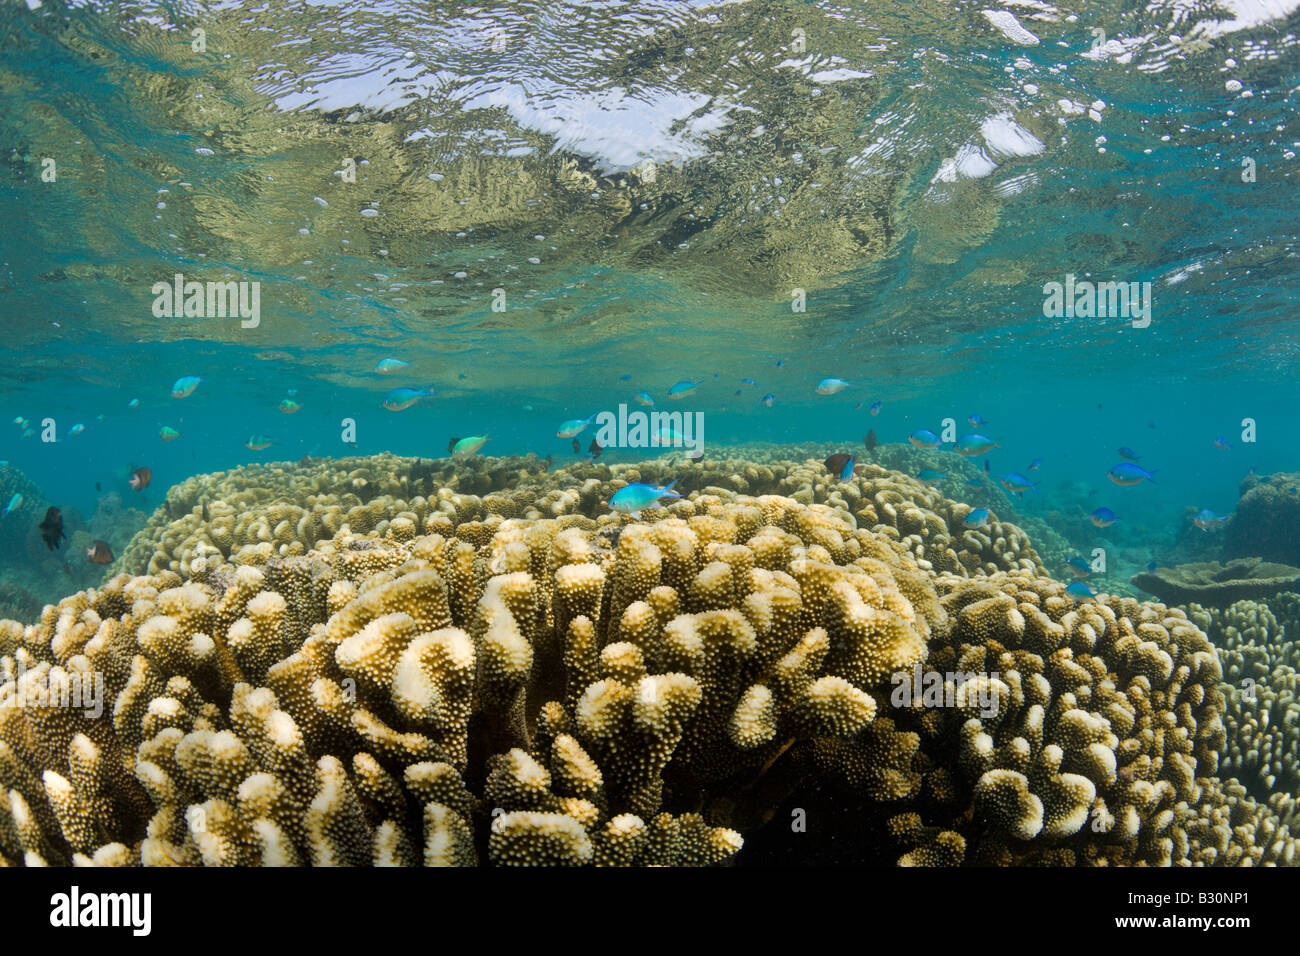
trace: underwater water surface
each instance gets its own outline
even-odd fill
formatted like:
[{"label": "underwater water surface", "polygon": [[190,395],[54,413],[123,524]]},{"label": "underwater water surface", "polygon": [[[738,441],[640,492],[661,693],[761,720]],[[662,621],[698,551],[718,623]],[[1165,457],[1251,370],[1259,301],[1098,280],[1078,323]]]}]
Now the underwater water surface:
[{"label": "underwater water surface", "polygon": [[[642,0],[638,2],[24,2],[0,7],[0,331],[0,470],[1,614],[35,622],[42,606],[128,570],[162,532],[146,522],[184,480],[244,465],[392,455],[423,461],[447,459],[458,439],[487,437],[457,462],[519,457],[581,480],[652,460],[662,486],[722,460],[820,462],[836,454],[919,477],[965,508],[985,508],[1025,529],[1050,578],[1151,602],[1156,596],[1130,580],[1146,570],[1242,557],[1300,565],[1300,238],[1300,4],[1297,0],[981,2]],[[613,439],[593,416],[681,412],[666,424],[690,440]],[[1268,481],[1275,511],[1248,519],[1278,534],[1267,546],[1236,517],[1239,498]],[[49,506],[61,509],[69,541],[43,546],[37,529]],[[175,493],[169,520],[221,500]],[[1254,795],[1295,792],[1295,779],[1276,775]],[[993,447],[962,457],[960,439],[974,433]],[[1069,557],[1093,567],[1076,579]]]}]

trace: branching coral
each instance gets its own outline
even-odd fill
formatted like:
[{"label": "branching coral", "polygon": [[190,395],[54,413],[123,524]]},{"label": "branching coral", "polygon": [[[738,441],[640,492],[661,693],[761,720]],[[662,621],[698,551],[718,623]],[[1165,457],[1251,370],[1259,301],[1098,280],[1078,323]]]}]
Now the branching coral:
[{"label": "branching coral", "polygon": [[[917,567],[902,550],[835,515],[774,496],[726,502],[702,495],[656,523],[627,525],[611,550],[590,521],[503,519],[485,536],[472,516],[451,535],[343,534],[312,554],[200,571],[187,583],[171,572],[113,579],[105,588],[69,597],[27,629],[5,624],[6,691],[49,671],[105,675],[112,712],[96,719],[74,708],[5,708],[0,731],[12,769],[4,782],[25,823],[0,829],[7,859],[59,863],[107,858],[157,864],[531,863],[714,863],[734,855],[741,835],[721,823],[728,802],[697,802],[700,792],[740,793],[799,739],[849,740],[872,723],[877,704],[867,690],[925,658],[927,637],[946,620],[932,594],[916,608],[904,592],[926,596]],[[99,773],[77,775],[78,753],[95,746]],[[114,814],[94,812],[112,795]]]},{"label": "branching coral", "polygon": [[[23,705],[0,708],[0,851],[8,862],[116,865],[583,865],[712,864],[733,858],[747,832],[812,780],[844,787],[864,805],[861,818],[909,867],[967,863],[1198,864],[1293,862],[1292,812],[1215,777],[1225,741],[1219,657],[1184,612],[1120,597],[1077,603],[1041,572],[1031,547],[1012,526],[994,526],[987,542],[952,535],[966,508],[875,470],[837,486],[810,466],[786,466],[771,482],[806,481],[814,500],[705,485],[635,520],[583,510],[656,464],[544,490],[520,482],[480,497],[450,490],[343,505],[327,492],[316,503],[341,523],[257,549],[136,576],[125,574],[45,609],[38,624],[0,623],[0,697]],[[101,678],[105,713],[54,704],[60,692]],[[239,520],[276,538],[288,504],[249,505]],[[937,695],[897,699],[901,679],[938,672]]]},{"label": "branching coral", "polygon": [[[1223,771],[1239,777],[1256,797],[1276,791],[1295,793],[1300,789],[1300,644],[1290,637],[1291,625],[1284,629],[1268,604],[1239,600],[1223,611],[1191,605],[1187,614],[1203,629],[1218,648],[1224,671],[1224,690],[1227,702],[1224,719],[1228,737],[1223,759]],[[1284,615],[1294,609],[1294,595],[1291,600],[1277,602]]]},{"label": "branching coral", "polygon": [[847,481],[835,480],[818,461],[755,463],[737,459],[716,459],[683,468],[665,459],[630,465],[581,464],[546,474],[535,458],[424,461],[384,455],[365,459],[309,460],[295,464],[260,465],[190,478],[168,491],[167,499],[123,553],[117,568],[139,574],[170,570],[187,577],[228,560],[237,564],[263,565],[275,558],[301,555],[344,532],[406,540],[427,533],[451,534],[477,548],[487,543],[507,518],[611,519],[607,501],[625,482],[678,480],[678,489],[705,502],[722,503],[741,495],[778,495],[792,498],[831,520],[873,530],[899,542],[925,570],[944,570],[966,575],[1043,566],[1022,530],[994,515],[985,529],[967,529],[962,522],[972,507],[947,500],[935,487],[872,464]]}]

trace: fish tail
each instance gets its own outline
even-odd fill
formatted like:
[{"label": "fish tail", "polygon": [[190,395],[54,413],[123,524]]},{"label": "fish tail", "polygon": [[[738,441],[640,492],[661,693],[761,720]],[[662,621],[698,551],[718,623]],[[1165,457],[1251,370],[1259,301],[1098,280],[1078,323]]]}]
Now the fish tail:
[{"label": "fish tail", "polygon": [[678,482],[679,478],[675,479],[662,489],[663,492],[667,492]]}]

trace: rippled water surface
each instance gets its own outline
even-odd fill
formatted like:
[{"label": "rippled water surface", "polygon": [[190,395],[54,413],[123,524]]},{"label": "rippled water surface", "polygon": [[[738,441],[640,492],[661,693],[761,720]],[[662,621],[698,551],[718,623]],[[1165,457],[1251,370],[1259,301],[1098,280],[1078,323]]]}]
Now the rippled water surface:
[{"label": "rippled water surface", "polygon": [[[707,442],[822,440],[856,447],[869,426],[886,442],[978,412],[998,442],[995,471],[1043,458],[1044,491],[1061,481],[1104,489],[1117,445],[1137,446],[1164,481],[1123,492],[1128,510],[1171,520],[1187,505],[1231,511],[1242,475],[1295,467],[1297,128],[1296,0],[1117,2],[747,2],[283,3],[69,4],[29,1],[0,9],[0,139],[7,167],[0,249],[5,334],[0,341],[0,453],[54,496],[92,507],[92,483],[121,488],[129,465],[151,462],[161,488],[194,472],[270,457],[345,453],[340,422],[354,419],[358,451],[442,456],[452,436],[491,434],[488,451],[572,455],[556,425],[687,380],[704,383],[682,406],[706,414]],[[1151,320],[1044,315],[1044,285],[1067,277],[1151,284]],[[231,317],[155,315],[155,283],[186,280],[259,282],[257,327]],[[21,438],[13,417],[87,428],[61,444]],[[379,407],[390,387],[434,385],[436,395],[399,414]],[[187,374],[205,379],[188,399],[171,398],[172,381]],[[833,397],[812,388],[829,375],[854,383]],[[372,370],[389,356],[411,364],[387,379]],[[288,418],[275,409],[291,390],[304,409]],[[276,440],[265,452],[246,449],[250,431]],[[1244,418],[1258,422],[1259,442],[1240,441]],[[174,443],[157,438],[163,424],[182,432]]]}]

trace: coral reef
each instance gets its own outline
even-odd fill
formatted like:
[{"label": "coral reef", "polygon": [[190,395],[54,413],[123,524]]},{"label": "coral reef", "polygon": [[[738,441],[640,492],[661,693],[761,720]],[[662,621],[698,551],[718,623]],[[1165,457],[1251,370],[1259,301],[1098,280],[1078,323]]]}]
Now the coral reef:
[{"label": "coral reef", "polygon": [[1300,473],[1279,473],[1264,477],[1249,475],[1241,483],[1239,500],[1233,517],[1224,529],[1223,560],[1241,557],[1257,556],[1267,561],[1300,567]]},{"label": "coral reef", "polygon": [[32,620],[39,614],[43,602],[35,595],[22,586],[12,581],[0,579],[0,619]]},{"label": "coral reef", "polygon": [[137,510],[123,507],[120,496],[112,492],[98,497],[96,512],[88,523],[76,508],[62,508],[65,539],[60,549],[52,551],[41,540],[38,526],[50,504],[41,490],[18,470],[10,466],[0,466],[0,508],[17,492],[24,496],[20,507],[0,521],[0,617],[30,621],[35,619],[45,603],[56,601],[67,593],[98,584],[106,577],[106,568],[84,560],[85,549],[95,540],[106,540],[114,550],[122,548],[144,524],[147,515]]},{"label": "coral reef", "polygon": [[[318,551],[257,566],[218,565],[184,583],[173,572],[115,579],[48,608],[37,626],[4,625],[5,697],[105,675],[112,714],[95,719],[69,708],[0,706],[0,736],[10,811],[0,824],[0,845],[10,861],[172,864],[341,863],[711,863],[727,858],[740,846],[740,834],[712,821],[798,739],[848,739],[874,720],[877,704],[865,690],[924,659],[930,629],[946,622],[913,559],[891,540],[855,529],[832,511],[772,496],[722,502],[675,502],[669,518],[625,527],[612,548],[588,518],[498,521],[488,534],[472,519],[451,536],[415,534],[413,523],[394,518],[384,536],[343,534]],[[729,799],[697,810],[698,794],[715,788]]]},{"label": "coral reef", "polygon": [[[1300,643],[1295,639],[1295,622],[1283,627],[1267,603],[1239,601],[1222,610],[1191,605],[1187,615],[1203,629],[1218,649],[1224,672],[1227,743],[1222,760],[1223,773],[1237,775],[1254,795],[1264,797],[1276,791],[1294,794],[1300,791]],[[1288,595],[1279,604],[1291,612],[1300,595]]]},{"label": "coral reef", "polygon": [[[707,463],[679,484],[689,495],[633,518],[605,513],[603,503],[626,480],[662,481],[665,461],[542,472],[534,459],[481,460],[465,468],[383,458],[266,466],[195,478],[176,487],[128,551],[149,573],[125,573],[45,608],[37,624],[0,623],[0,857],[11,863],[101,865],[683,865],[727,862],[789,796],[820,784],[843,789],[862,805],[855,817],[902,866],[1036,863],[1062,865],[1295,863],[1294,808],[1217,777],[1226,747],[1219,657],[1184,612],[1117,596],[1077,604],[1044,571],[1023,531],[993,519],[984,534],[959,527],[970,506],[872,464],[848,482],[833,481],[819,463]],[[900,687],[923,671],[943,675],[938,696],[898,697]],[[102,714],[61,704],[103,680]]]},{"label": "coral reef", "polygon": [[[1183,511],[1173,547],[1164,552],[1160,563],[1170,566],[1215,561],[1222,557],[1225,536],[1222,530],[1212,530],[1199,527],[1194,523],[1199,510],[1193,506],[1187,506]],[[1226,526],[1230,526],[1234,519],[1230,517]],[[1153,533],[1152,538],[1158,537]]]},{"label": "coral reef", "polygon": [[[980,582],[940,577],[938,587],[954,624],[942,646],[932,646],[930,669],[982,675],[964,684],[955,708],[915,709],[923,750],[955,753],[955,768],[934,791],[936,805],[957,804],[940,826],[961,833],[965,819],[990,830],[974,850],[976,862],[1096,865],[1153,865],[1291,861],[1295,843],[1288,831],[1272,832],[1266,813],[1259,813],[1268,838],[1221,827],[1225,812],[1213,781],[1224,740],[1220,664],[1209,641],[1181,611],[1121,598],[1082,603],[1072,601],[1058,584],[1025,572],[1009,572]],[[996,706],[979,709],[976,700],[988,700],[979,682],[996,684]],[[937,813],[924,814],[934,825]]]},{"label": "coral reef", "polygon": [[1293,591],[1300,587],[1300,568],[1263,561],[1259,558],[1238,558],[1223,564],[1216,562],[1205,562],[1158,568],[1154,571],[1144,571],[1131,578],[1134,585],[1170,603],[1199,603],[1223,608],[1239,600],[1265,598],[1283,591]]},{"label": "coral reef", "polygon": [[926,483],[871,465],[845,483],[832,478],[820,461],[755,463],[737,459],[713,459],[685,469],[665,458],[633,464],[579,464],[544,474],[537,458],[472,458],[465,462],[416,460],[383,455],[370,458],[327,459],[254,466],[190,478],[168,490],[167,499],[121,555],[116,569],[138,574],[171,570],[184,575],[212,560],[261,565],[272,558],[303,554],[344,530],[384,534],[392,521],[402,517],[421,531],[446,530],[448,522],[479,521],[487,528],[500,519],[578,516],[608,518],[608,499],[624,482],[677,482],[677,490],[718,496],[780,494],[805,504],[823,505],[848,512],[856,523],[901,541],[926,568],[974,575],[1016,567],[1043,567],[1026,534],[994,513],[986,530],[967,529],[960,523],[972,506],[951,501]]}]

